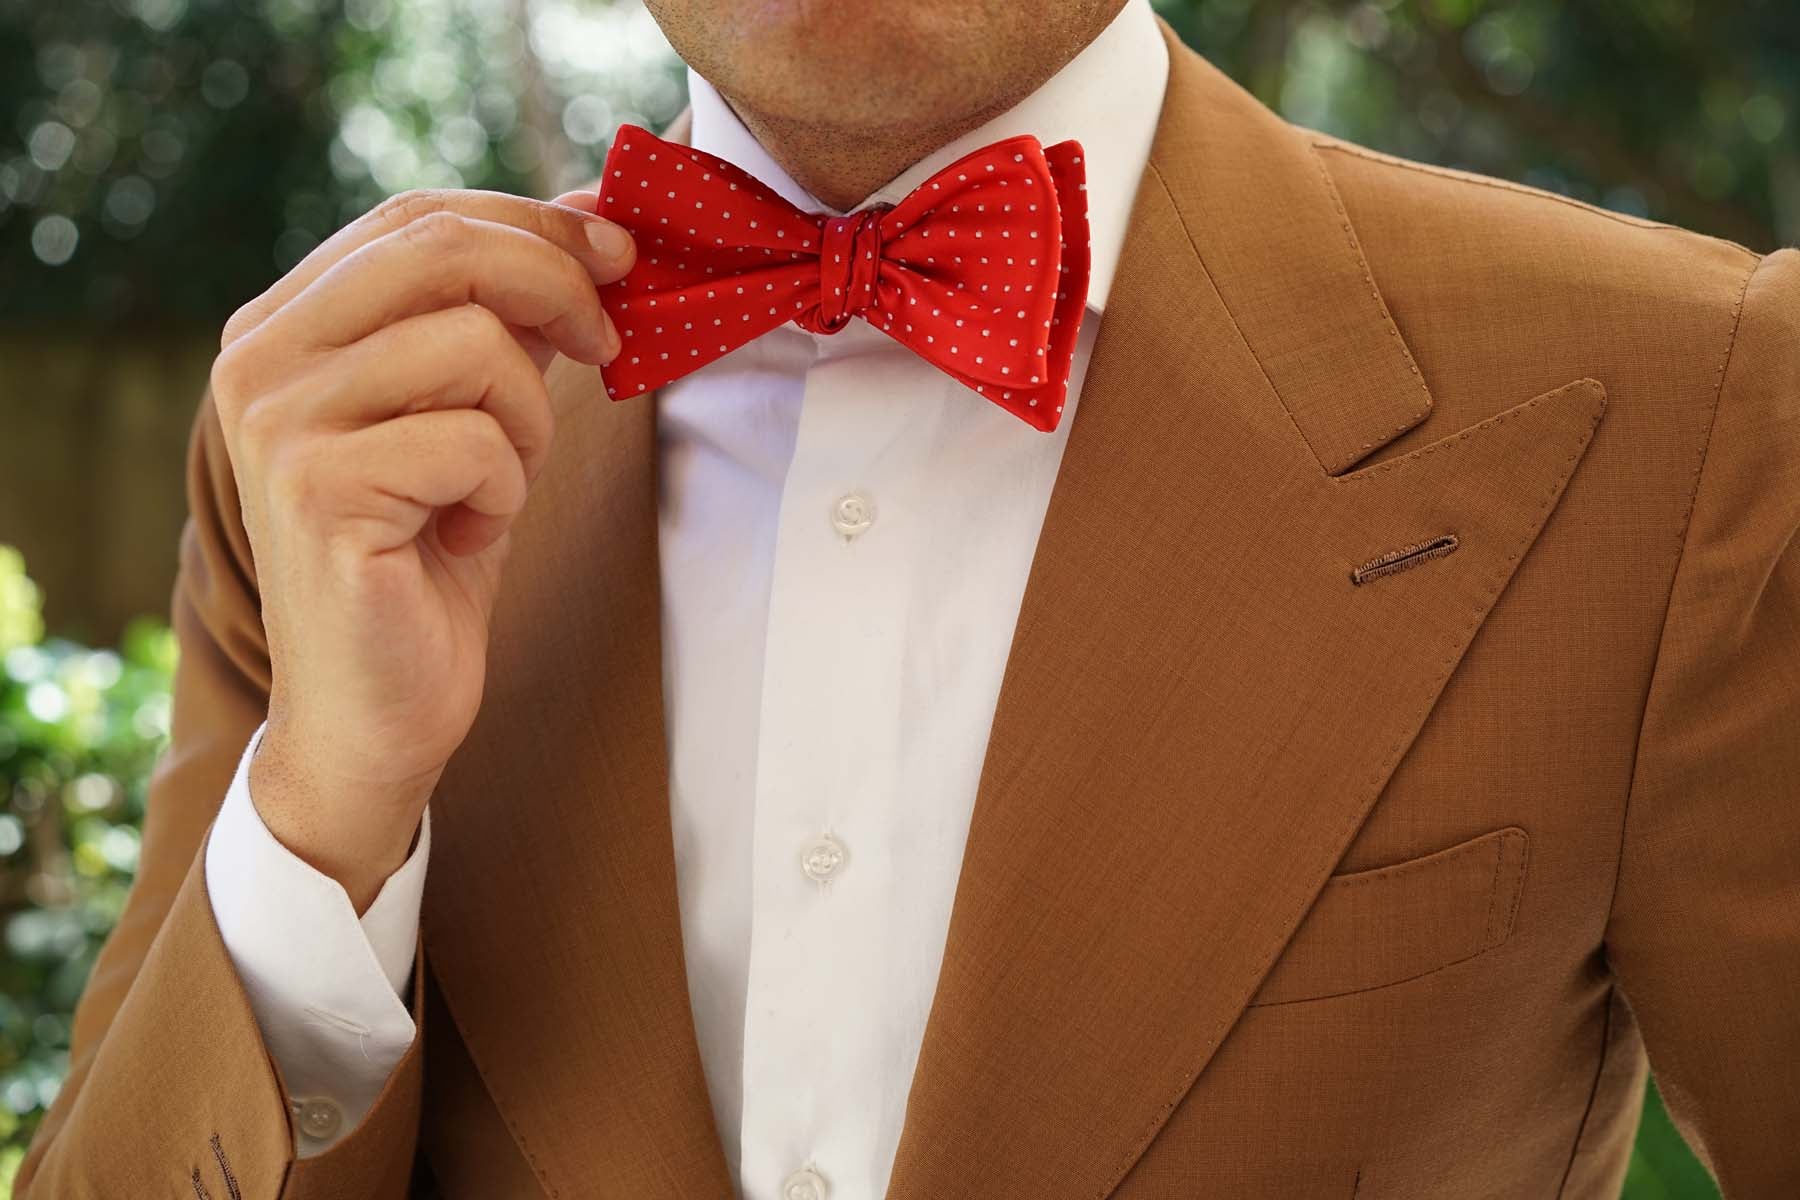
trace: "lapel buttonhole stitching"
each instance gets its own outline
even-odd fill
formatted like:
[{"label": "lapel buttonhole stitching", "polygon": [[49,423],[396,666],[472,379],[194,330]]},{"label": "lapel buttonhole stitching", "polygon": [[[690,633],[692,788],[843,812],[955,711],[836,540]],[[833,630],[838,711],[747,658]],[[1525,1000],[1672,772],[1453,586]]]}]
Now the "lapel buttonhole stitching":
[{"label": "lapel buttonhole stitching", "polygon": [[1455,532],[1448,532],[1437,537],[1396,548],[1351,569],[1350,578],[1353,586],[1360,586],[1375,579],[1400,572],[1454,552],[1461,545]]}]

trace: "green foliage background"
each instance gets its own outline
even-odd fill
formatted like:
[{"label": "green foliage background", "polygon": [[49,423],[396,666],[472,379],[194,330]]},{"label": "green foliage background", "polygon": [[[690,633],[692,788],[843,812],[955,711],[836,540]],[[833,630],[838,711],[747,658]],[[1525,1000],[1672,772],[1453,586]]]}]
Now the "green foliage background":
[{"label": "green foliage background", "polygon": [[72,1010],[100,944],[116,920],[136,867],[147,776],[168,735],[169,685],[176,658],[175,640],[166,627],[149,618],[131,626],[118,649],[91,649],[43,634],[39,596],[16,549],[0,544],[0,801],[0,1014],[0,1189],[6,1188],[29,1137],[65,1074]]},{"label": "green foliage background", "polygon": [[[96,352],[118,331],[209,331],[334,229],[386,194],[414,186],[483,186],[547,195],[591,179],[619,122],[663,123],[682,105],[681,68],[636,0],[0,0],[0,327],[52,326],[88,332]],[[1155,0],[1181,35],[1288,117],[1394,153],[1496,174],[1768,249],[1800,239],[1800,4],[1779,0]],[[146,773],[166,734],[173,639],[153,621],[131,626],[118,649],[93,650],[43,635],[39,598],[16,553],[0,549],[0,1188],[64,1071],[71,1006],[133,873]],[[1682,1200],[1716,1194],[1651,1096],[1626,1192],[1632,1200]]]}]

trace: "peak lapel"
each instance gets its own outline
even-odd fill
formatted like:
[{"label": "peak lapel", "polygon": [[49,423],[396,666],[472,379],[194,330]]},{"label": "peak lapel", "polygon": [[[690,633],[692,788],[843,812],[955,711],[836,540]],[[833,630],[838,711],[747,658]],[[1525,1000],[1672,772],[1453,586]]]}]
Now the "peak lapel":
[{"label": "peak lapel", "polygon": [[729,1179],[714,1127],[691,1019],[681,942],[667,785],[662,693],[653,401],[608,402],[594,370],[560,359],[548,379],[558,420],[557,447],[519,522],[491,633],[488,680],[480,716],[432,800],[434,844],[422,924],[429,964],[467,1051],[523,1155],[547,1194],[687,1198],[729,1195]]},{"label": "peak lapel", "polygon": [[[1199,1076],[1314,899],[1556,503],[1605,406],[1597,383],[1579,382],[1392,460],[1346,475],[1345,469],[1426,416],[1431,400],[1377,293],[1329,184],[1304,140],[1175,43],[1168,101],[1023,602],[984,765],[938,990],[917,1067],[889,1197],[904,1200],[975,1194],[1090,1199],[1111,1192]],[[1458,548],[1413,568],[1353,585],[1354,566],[1447,533]]]}]

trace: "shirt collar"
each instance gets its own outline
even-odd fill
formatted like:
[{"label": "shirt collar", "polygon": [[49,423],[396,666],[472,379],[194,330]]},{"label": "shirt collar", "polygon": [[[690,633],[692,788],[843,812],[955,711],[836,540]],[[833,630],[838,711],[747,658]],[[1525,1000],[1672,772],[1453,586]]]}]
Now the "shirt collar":
[{"label": "shirt collar", "polygon": [[[1071,138],[1081,141],[1087,177],[1091,262],[1088,308],[1103,311],[1125,235],[1139,180],[1146,164],[1161,109],[1169,68],[1167,51],[1149,0],[1129,0],[1104,31],[1057,73],[1017,105],[920,160],[854,207],[896,202],[931,175],[978,147],[1012,136],[1031,134],[1046,146]],[[690,68],[688,78],[692,118],[690,145],[731,162],[803,210],[837,213],[809,194],[780,167],[743,124],[716,89]]]}]

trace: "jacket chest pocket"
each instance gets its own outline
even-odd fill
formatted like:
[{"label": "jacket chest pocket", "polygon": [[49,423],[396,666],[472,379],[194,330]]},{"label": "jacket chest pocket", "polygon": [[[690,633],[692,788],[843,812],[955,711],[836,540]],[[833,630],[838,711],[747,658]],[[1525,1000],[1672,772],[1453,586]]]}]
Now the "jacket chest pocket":
[{"label": "jacket chest pocket", "polygon": [[1528,837],[1523,829],[1508,826],[1405,862],[1330,878],[1250,1004],[1271,1005],[1350,994],[1403,982],[1475,957],[1501,945],[1510,934],[1523,885],[1528,855]]}]

